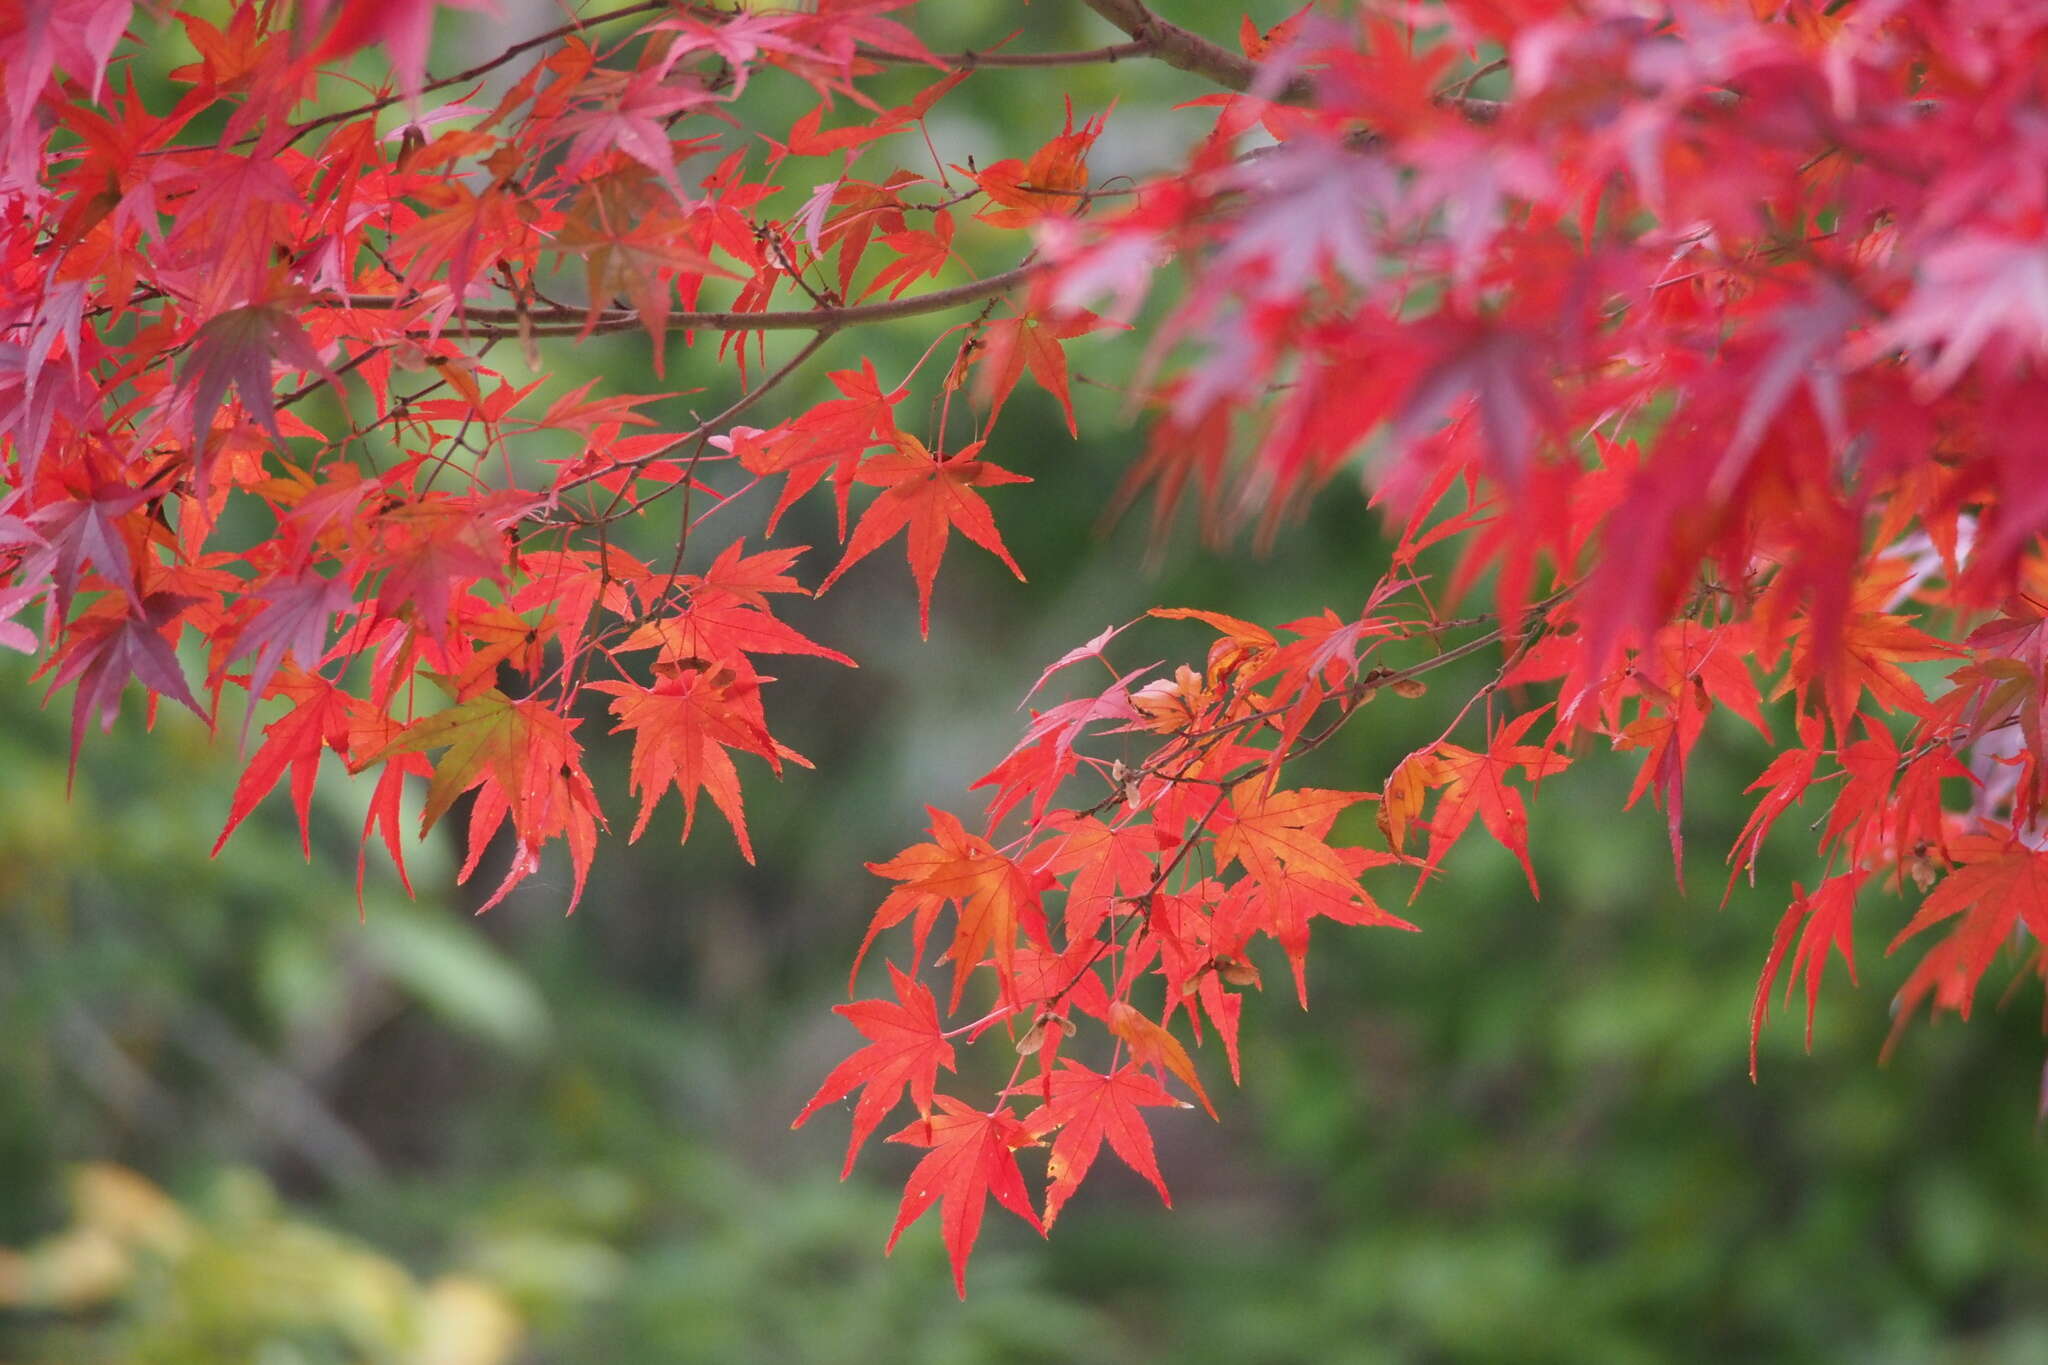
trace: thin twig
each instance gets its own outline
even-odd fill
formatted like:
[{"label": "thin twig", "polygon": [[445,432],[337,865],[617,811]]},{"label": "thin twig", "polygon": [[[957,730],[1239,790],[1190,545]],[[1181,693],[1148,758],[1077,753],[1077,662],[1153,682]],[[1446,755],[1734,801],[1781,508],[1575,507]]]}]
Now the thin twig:
[{"label": "thin twig", "polygon": [[[491,58],[455,74],[425,82],[416,93],[423,94],[474,80],[532,50],[592,27],[628,17],[670,9],[669,0],[640,0],[635,3],[604,13],[574,20],[510,46]],[[321,127],[374,114],[406,97],[395,93],[353,107],[313,118],[293,128],[285,142],[287,146]]]},{"label": "thin twig", "polygon": [[[821,328],[811,341],[759,384],[721,411],[659,449],[579,475],[563,483],[556,492],[565,493],[575,488],[624,471],[630,471],[668,457],[672,451],[692,441],[704,439],[745,412],[798,369],[825,344],[832,334],[832,328]],[[600,519],[609,519],[611,508]]]}]

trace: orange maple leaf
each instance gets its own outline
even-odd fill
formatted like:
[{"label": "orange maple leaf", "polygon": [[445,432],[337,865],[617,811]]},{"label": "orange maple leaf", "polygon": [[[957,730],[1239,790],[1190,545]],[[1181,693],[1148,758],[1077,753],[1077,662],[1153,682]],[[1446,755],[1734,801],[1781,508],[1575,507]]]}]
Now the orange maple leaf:
[{"label": "orange maple leaf", "polygon": [[1443,785],[1449,776],[1431,748],[1409,754],[1397,765],[1384,784],[1376,821],[1390,848],[1398,853],[1402,850],[1409,825],[1419,816],[1430,788]]},{"label": "orange maple leaf", "polygon": [[1085,204],[1083,193],[1088,187],[1087,152],[1103,130],[1106,115],[1097,115],[1075,129],[1070,108],[1063,132],[1040,148],[1027,162],[1009,159],[994,163],[973,177],[993,204],[976,215],[979,220],[1000,228],[1026,227],[1048,215],[1073,213]]},{"label": "orange maple leaf", "polygon": [[1191,1058],[1182,1043],[1167,1029],[1124,1001],[1119,1000],[1112,1004],[1107,1022],[1111,1032],[1129,1046],[1136,1061],[1172,1073],[1192,1090],[1213,1120],[1218,1116],[1201,1083]]},{"label": "orange maple leaf", "polygon": [[1311,789],[1264,793],[1265,778],[1255,777],[1240,782],[1231,791],[1227,810],[1219,815],[1215,852],[1220,867],[1235,859],[1256,879],[1271,886],[1287,880],[1289,873],[1351,887],[1357,875],[1324,839],[1340,811],[1368,797],[1364,793]]},{"label": "orange maple leaf", "polygon": [[958,908],[954,940],[944,956],[955,964],[949,1012],[957,1009],[968,977],[991,951],[1006,997],[1012,990],[1011,960],[1020,928],[1030,920],[1042,920],[1037,878],[982,839],[967,832],[955,816],[928,807],[935,841],[915,845],[885,862],[867,864],[871,872],[900,881],[877,910],[854,962],[854,977],[876,935],[914,913],[913,958],[921,958],[929,931],[939,910],[949,901]]}]

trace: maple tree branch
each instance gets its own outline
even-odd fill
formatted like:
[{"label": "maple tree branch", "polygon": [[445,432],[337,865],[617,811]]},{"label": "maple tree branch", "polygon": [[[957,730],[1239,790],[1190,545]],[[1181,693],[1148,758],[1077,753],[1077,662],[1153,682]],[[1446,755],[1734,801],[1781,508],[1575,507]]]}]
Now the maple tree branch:
[{"label": "maple tree branch", "polygon": [[[957,70],[971,70],[984,67],[1033,68],[1109,63],[1156,54],[1156,42],[1140,38],[1127,43],[1073,51],[1009,53],[998,50],[965,50],[957,52],[931,54],[939,63]],[[886,63],[928,65],[926,59],[862,46],[858,53],[864,59]]]},{"label": "maple tree branch", "polygon": [[[1448,97],[1461,100],[1469,96],[1472,89],[1479,81],[1489,75],[1508,69],[1511,63],[1505,57],[1492,60],[1478,67],[1464,77],[1453,91],[1448,92]],[[1443,92],[1436,97],[1440,99],[1447,97]]]},{"label": "maple tree branch", "polygon": [[[1141,0],[1083,0],[1090,9],[1144,46],[1147,55],[1240,93],[1249,92],[1260,78],[1259,64],[1159,17]],[[1312,90],[1307,78],[1297,75],[1272,96],[1279,101],[1293,103],[1306,102]]]},{"label": "maple tree branch", "polygon": [[[1130,46],[1169,65],[1241,93],[1250,93],[1261,77],[1260,64],[1159,17],[1141,0],[1082,0],[1091,10],[1133,37]],[[1500,118],[1505,102],[1466,95],[1471,83],[1505,65],[1504,61],[1479,68],[1460,90],[1443,92],[1433,97],[1436,103],[1454,109],[1475,123],[1491,123]],[[1302,104],[1310,101],[1314,85],[1308,75],[1296,75],[1267,97],[1279,103]]]},{"label": "maple tree branch", "polygon": [[[739,332],[778,330],[834,331],[849,327],[913,317],[987,299],[1019,285],[1044,268],[1043,263],[1029,262],[1001,273],[932,292],[879,303],[754,312],[734,310],[680,312],[669,315],[668,324],[675,329]],[[646,325],[638,313],[605,310],[594,323],[587,323],[574,309],[544,310],[485,307],[464,309],[463,318],[488,325],[478,333],[489,335],[488,324],[518,324],[523,318],[536,323],[526,333],[536,337],[573,336],[634,330]],[[393,309],[417,306],[421,298],[379,295],[348,295],[340,303],[349,308]]]},{"label": "maple tree branch", "polygon": [[372,346],[352,356],[345,362],[335,367],[325,375],[316,377],[293,391],[277,398],[274,406],[280,409],[293,405],[305,398],[324,384],[334,382],[339,393],[339,381],[342,376],[354,371],[387,348],[382,346]]}]

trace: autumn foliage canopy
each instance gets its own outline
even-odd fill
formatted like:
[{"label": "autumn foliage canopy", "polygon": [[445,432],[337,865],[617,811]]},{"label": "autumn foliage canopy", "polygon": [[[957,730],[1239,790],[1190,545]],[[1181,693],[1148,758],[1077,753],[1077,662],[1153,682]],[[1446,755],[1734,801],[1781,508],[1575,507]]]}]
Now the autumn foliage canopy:
[{"label": "autumn foliage canopy", "polygon": [[[282,784],[304,825],[324,758],[371,791],[363,844],[402,861],[405,833],[465,809],[468,877],[496,838],[510,859],[491,900],[563,855],[577,894],[613,823],[692,834],[708,802],[751,858],[743,791],[805,762],[772,733],[775,655],[856,662],[857,629],[811,639],[777,614],[869,557],[905,559],[926,631],[947,553],[992,555],[1021,579],[1000,525],[1029,513],[1031,451],[1006,447],[1003,418],[1021,386],[1049,392],[1071,426],[1074,365],[1114,347],[1140,354],[1128,475],[1104,503],[1150,502],[1164,533],[1189,506],[1218,541],[1250,547],[1319,495],[1372,499],[1395,547],[1375,585],[1299,620],[1261,623],[1176,603],[1154,612],[1189,650],[1178,665],[1132,660],[1111,628],[1000,692],[1033,700],[975,804],[939,798],[925,840],[871,864],[878,900],[841,1013],[863,1038],[796,1120],[850,1100],[849,1168],[873,1134],[918,1148],[895,1233],[937,1204],[959,1284],[988,1200],[1045,1230],[1108,1150],[1168,1196],[1147,1124],[1166,1109],[1211,1106],[1192,1050],[1215,1045],[1233,1076],[1258,943],[1301,1000],[1315,922],[1393,929],[1460,840],[1497,839],[1529,869],[1527,803],[1572,763],[1625,763],[1681,858],[1688,765],[1712,712],[1725,711],[1775,746],[1730,863],[1741,878],[1787,812],[1814,851],[1764,955],[1752,1024],[1796,990],[1808,1022],[1833,957],[1854,977],[1856,919],[1915,960],[1893,1012],[1971,1011],[1991,974],[2048,974],[2048,841],[2041,818],[2048,685],[2048,11],[1985,0],[1455,0],[1314,5],[1272,28],[1197,33],[1137,0],[1037,0],[1093,12],[1102,46],[1061,52],[1000,31],[970,53],[929,49],[913,0],[583,5],[450,73],[429,67],[430,34],[469,0],[244,0],[182,9],[127,0],[0,1],[0,643],[32,655],[78,746],[125,707],[188,707],[248,756],[221,839]],[[1109,61],[1169,67],[1183,83],[1179,151],[1139,178],[1090,169],[1128,109],[1028,109],[962,165],[938,158],[923,124],[960,83]],[[1437,667],[1479,655],[1494,668],[1442,733],[1414,733],[1400,764],[1341,791],[1297,784],[1289,764],[1370,708],[1389,727]],[[612,331],[643,335],[657,366],[722,364],[723,407],[678,430],[645,411],[654,396],[539,380],[548,346]],[[906,318],[929,328],[923,361],[901,374],[862,358],[861,329]],[[597,791],[582,758],[601,716],[634,745],[629,792]],[[790,545],[777,522],[800,500],[829,500],[840,544]],[[671,554],[635,559],[610,529],[657,513],[679,528]],[[138,53],[173,30],[201,60],[138,82]],[[808,409],[776,399],[789,376],[816,368],[836,395]],[[1006,1057],[973,1087],[944,1080],[972,1048]],[[757,90],[807,112],[764,127]]]}]

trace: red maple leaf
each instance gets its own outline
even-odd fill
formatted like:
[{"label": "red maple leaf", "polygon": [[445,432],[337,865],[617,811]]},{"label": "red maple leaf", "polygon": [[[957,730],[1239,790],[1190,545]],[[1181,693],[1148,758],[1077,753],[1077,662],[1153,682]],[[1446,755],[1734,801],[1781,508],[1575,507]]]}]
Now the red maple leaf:
[{"label": "red maple leaf", "polygon": [[1062,875],[1071,874],[1066,897],[1063,929],[1069,943],[1094,940],[1103,921],[1120,902],[1152,890],[1161,843],[1159,830],[1144,822],[1112,827],[1093,817],[1057,811],[1044,824],[1051,836],[1033,850],[1029,864]]},{"label": "red maple leaf", "polygon": [[333,618],[351,604],[346,580],[339,578],[327,579],[309,571],[297,577],[278,576],[252,597],[260,606],[235,634],[231,659],[254,653],[249,680],[250,707],[244,722],[244,738],[257,701],[268,694],[270,683],[289,657],[306,673],[318,668],[325,654],[329,626]]},{"label": "red maple leaf", "polygon": [[[597,179],[579,199],[555,239],[555,245],[584,258],[589,298],[583,329],[587,336],[615,297],[624,298],[641,321],[649,337],[657,377],[663,373],[667,321],[675,295],[677,276],[734,278],[733,272],[717,265],[687,239],[685,222],[667,205],[639,188],[645,178],[616,173]],[[668,141],[661,139],[661,155],[668,156]]]},{"label": "red maple leaf", "polygon": [[311,59],[314,63],[334,60],[368,43],[382,43],[388,51],[402,91],[412,97],[419,93],[436,6],[473,10],[486,7],[483,0],[315,0],[304,17],[306,28],[317,34],[327,15],[333,13],[333,21]]},{"label": "red maple leaf", "polygon": [[1951,840],[1951,851],[1959,866],[1944,878],[1886,950],[1888,956],[1910,939],[1947,920],[1956,919],[1955,925],[1923,958],[1900,989],[1894,1010],[1893,1046],[1900,1028],[1931,995],[1934,1005],[1968,1017],[1978,984],[2001,949],[2012,941],[2015,926],[2023,924],[2036,940],[2048,942],[2048,853],[2003,838],[1971,834]]},{"label": "red maple leaf", "polygon": [[986,504],[973,488],[1030,481],[1025,477],[975,458],[982,445],[976,442],[944,460],[936,459],[917,438],[899,433],[893,450],[866,461],[859,469],[858,480],[885,488],[859,520],[841,560],[820,586],[820,593],[831,586],[846,570],[908,526],[907,557],[918,587],[921,634],[928,637],[932,585],[952,527],[956,527],[971,540],[994,555],[1021,581],[1025,578],[1001,540]]},{"label": "red maple leaf", "polygon": [[1065,1203],[1085,1180],[1105,1139],[1126,1164],[1153,1185],[1169,1208],[1172,1200],[1161,1175],[1151,1136],[1139,1107],[1186,1107],[1134,1063],[1103,1075],[1068,1058],[1044,1080],[1046,1103],[1025,1117],[1026,1129],[1037,1139],[1058,1130],[1049,1158],[1044,1229],[1049,1232]]},{"label": "red maple leaf", "polygon": [[1910,617],[1884,609],[1908,574],[1908,565],[1887,556],[1855,583],[1846,611],[1831,615],[1818,611],[1798,619],[1790,667],[1776,695],[1795,690],[1803,703],[1810,689],[1819,690],[1839,741],[1846,742],[1865,691],[1881,709],[1925,717],[1930,709],[1923,688],[1900,666],[1904,663],[1954,657],[1962,651],[1914,626]]},{"label": "red maple leaf", "polygon": [[817,485],[828,471],[833,472],[840,533],[845,536],[848,496],[863,454],[877,441],[891,439],[896,429],[894,408],[908,393],[907,385],[883,392],[872,361],[864,358],[861,371],[832,371],[828,377],[844,397],[817,405],[768,439],[737,445],[735,451],[748,471],[758,475],[785,473],[787,478],[765,525],[771,535],[782,516],[797,499]]},{"label": "red maple leaf", "polygon": [[209,319],[194,336],[180,372],[180,386],[191,393],[192,436],[198,489],[204,496],[208,463],[203,456],[218,408],[232,384],[244,408],[266,427],[275,441],[283,441],[276,410],[272,367],[281,360],[295,370],[319,373],[331,378],[298,320],[288,308],[294,300],[281,298],[226,310]]},{"label": "red maple leaf", "polygon": [[[854,277],[867,248],[877,229],[886,234],[901,231],[905,227],[899,190],[925,179],[908,171],[898,171],[882,186],[850,179],[825,182],[797,219],[807,227],[806,241],[821,255],[837,250],[837,287],[842,296],[850,294]],[[824,219],[828,208],[840,210]]]},{"label": "red maple leaf", "polygon": [[922,278],[935,277],[952,258],[954,225],[952,215],[942,210],[935,214],[931,231],[910,229],[885,234],[879,239],[882,245],[897,253],[897,258],[878,272],[861,297],[867,298],[887,287],[890,299],[899,298],[908,287]]},{"label": "red maple leaf", "polygon": [[1562,770],[1570,760],[1546,748],[1518,743],[1546,707],[1524,714],[1495,732],[1485,752],[1475,752],[1450,743],[1437,746],[1436,755],[1443,781],[1442,797],[1429,823],[1432,838],[1424,866],[1432,872],[1467,829],[1475,814],[1495,838],[1513,853],[1522,866],[1533,895],[1540,895],[1528,854],[1527,813],[1522,793],[1507,783],[1518,767],[1532,779]]},{"label": "red maple leaf", "polygon": [[958,1294],[964,1299],[966,1265],[979,1231],[987,1198],[992,1197],[1043,1235],[1045,1229],[1033,1207],[1014,1156],[1015,1149],[1033,1144],[1034,1138],[1004,1105],[986,1114],[950,1096],[937,1096],[938,1114],[917,1120],[887,1140],[930,1149],[911,1173],[885,1251],[892,1251],[902,1231],[941,1200],[942,1239],[948,1250]]},{"label": "red maple leaf", "polygon": [[147,487],[131,488],[115,482],[97,482],[84,497],[59,499],[45,504],[26,523],[16,522],[8,541],[35,546],[20,564],[18,575],[33,582],[47,574],[52,585],[56,616],[68,615],[86,563],[92,563],[99,576],[129,595],[131,606],[139,606],[134,566],[124,525],[132,525],[131,513],[151,499]]},{"label": "red maple leaf", "polygon": [[610,708],[619,721],[612,733],[632,731],[635,738],[630,787],[643,803],[629,840],[640,838],[654,808],[672,785],[681,796],[686,811],[682,837],[686,842],[692,829],[699,791],[707,792],[731,825],[743,855],[751,864],[755,858],[747,830],[738,774],[726,749],[735,749],[761,756],[778,775],[784,755],[803,761],[775,742],[759,719],[758,678],[715,677],[707,670],[694,670],[661,681],[651,690],[630,681],[597,681],[590,688],[614,695]]},{"label": "red maple leaf", "polygon": [[1307,1008],[1306,963],[1313,919],[1320,916],[1354,927],[1388,927],[1416,931],[1417,926],[1383,909],[1356,881],[1367,868],[1403,862],[1397,855],[1347,847],[1328,850],[1349,876],[1341,883],[1319,870],[1299,872],[1282,861],[1238,886],[1242,893],[1228,899],[1216,909],[1214,920],[1214,950],[1229,955],[1240,953],[1252,932],[1266,932],[1280,945],[1292,968],[1301,1007]]},{"label": "red maple leaf", "polygon": [[1794,804],[1800,800],[1811,783],[1822,752],[1823,733],[1819,719],[1803,715],[1798,724],[1803,747],[1780,752],[1745,792],[1768,789],[1746,822],[1728,856],[1732,869],[1723,904],[1732,892],[1737,877],[1747,867],[1753,886],[1756,863],[1763,841],[1776,821]]},{"label": "red maple leaf", "polygon": [[1780,921],[1759,980],[1752,1012],[1750,1050],[1750,1072],[1753,1082],[1757,1075],[1757,1045],[1769,1008],[1769,995],[1796,929],[1799,938],[1785,992],[1788,1003],[1792,989],[1804,975],[1807,999],[1806,1048],[1811,1051],[1814,1018],[1829,947],[1840,953],[1853,985],[1856,980],[1853,939],[1853,915],[1858,891],[1867,874],[1853,871],[1827,879],[1811,897],[1795,882],[1793,901]]},{"label": "red maple leaf", "polygon": [[906,1086],[921,1115],[930,1116],[938,1068],[954,1069],[954,1052],[940,1028],[934,997],[928,988],[890,963],[889,974],[898,1003],[878,999],[841,1004],[833,1008],[871,1041],[835,1067],[790,1126],[799,1128],[822,1107],[839,1101],[858,1087],[862,1092],[855,1105],[842,1179],[851,1173],[860,1147],[902,1096]]},{"label": "red maple leaf", "polygon": [[1079,434],[1069,390],[1069,371],[1061,342],[1113,324],[1082,309],[1050,320],[1030,313],[989,323],[983,335],[985,349],[977,373],[977,389],[989,406],[988,423],[993,426],[1019,379],[1028,372],[1038,385],[1057,399],[1071,436]]},{"label": "red maple leaf", "polygon": [[824,658],[849,667],[857,666],[851,657],[812,640],[774,615],[767,602],[770,594],[807,593],[785,570],[807,547],[797,546],[744,555],[741,541],[728,546],[701,575],[683,575],[679,581],[687,596],[679,611],[649,619],[616,648],[630,650],[660,646],[656,672],[672,667],[693,668],[722,663],[743,676],[751,671],[750,656],[759,654],[800,655]]},{"label": "red maple leaf", "polygon": [[173,628],[191,599],[165,593],[150,593],[132,612],[124,599],[107,598],[74,623],[55,662],[50,692],[70,681],[76,683],[72,712],[70,773],[73,777],[88,720],[97,715],[104,730],[110,730],[119,714],[121,697],[131,677],[143,684],[154,695],[169,696],[203,719],[207,717],[190,691],[174,651],[164,632]]},{"label": "red maple leaf", "polygon": [[405,727],[366,762],[385,761],[396,755],[446,748],[430,780],[419,829],[424,836],[465,790],[480,789],[472,810],[467,839],[468,856],[456,879],[464,882],[476,869],[492,836],[509,815],[516,835],[513,857],[504,880],[478,911],[491,908],[538,867],[542,847],[557,836],[567,840],[575,877],[568,904],[573,910],[583,890],[602,818],[572,732],[579,722],[560,716],[536,699],[515,701],[494,689]]},{"label": "red maple leaf", "polygon": [[363,704],[317,675],[291,669],[278,680],[277,691],[293,700],[293,709],[264,728],[264,741],[250,760],[236,786],[227,820],[211,852],[217,857],[235,829],[276,784],[288,768],[291,772],[291,795],[301,829],[303,854],[310,860],[310,805],[323,752],[328,749],[346,755],[354,712]]},{"label": "red maple leaf", "polygon": [[1266,793],[1264,778],[1251,778],[1232,787],[1226,815],[1218,822],[1216,853],[1219,865],[1236,859],[1251,876],[1272,886],[1290,877],[1319,878],[1345,888],[1355,883],[1356,873],[1324,840],[1339,812],[1367,798],[1364,793],[1311,789]]}]

